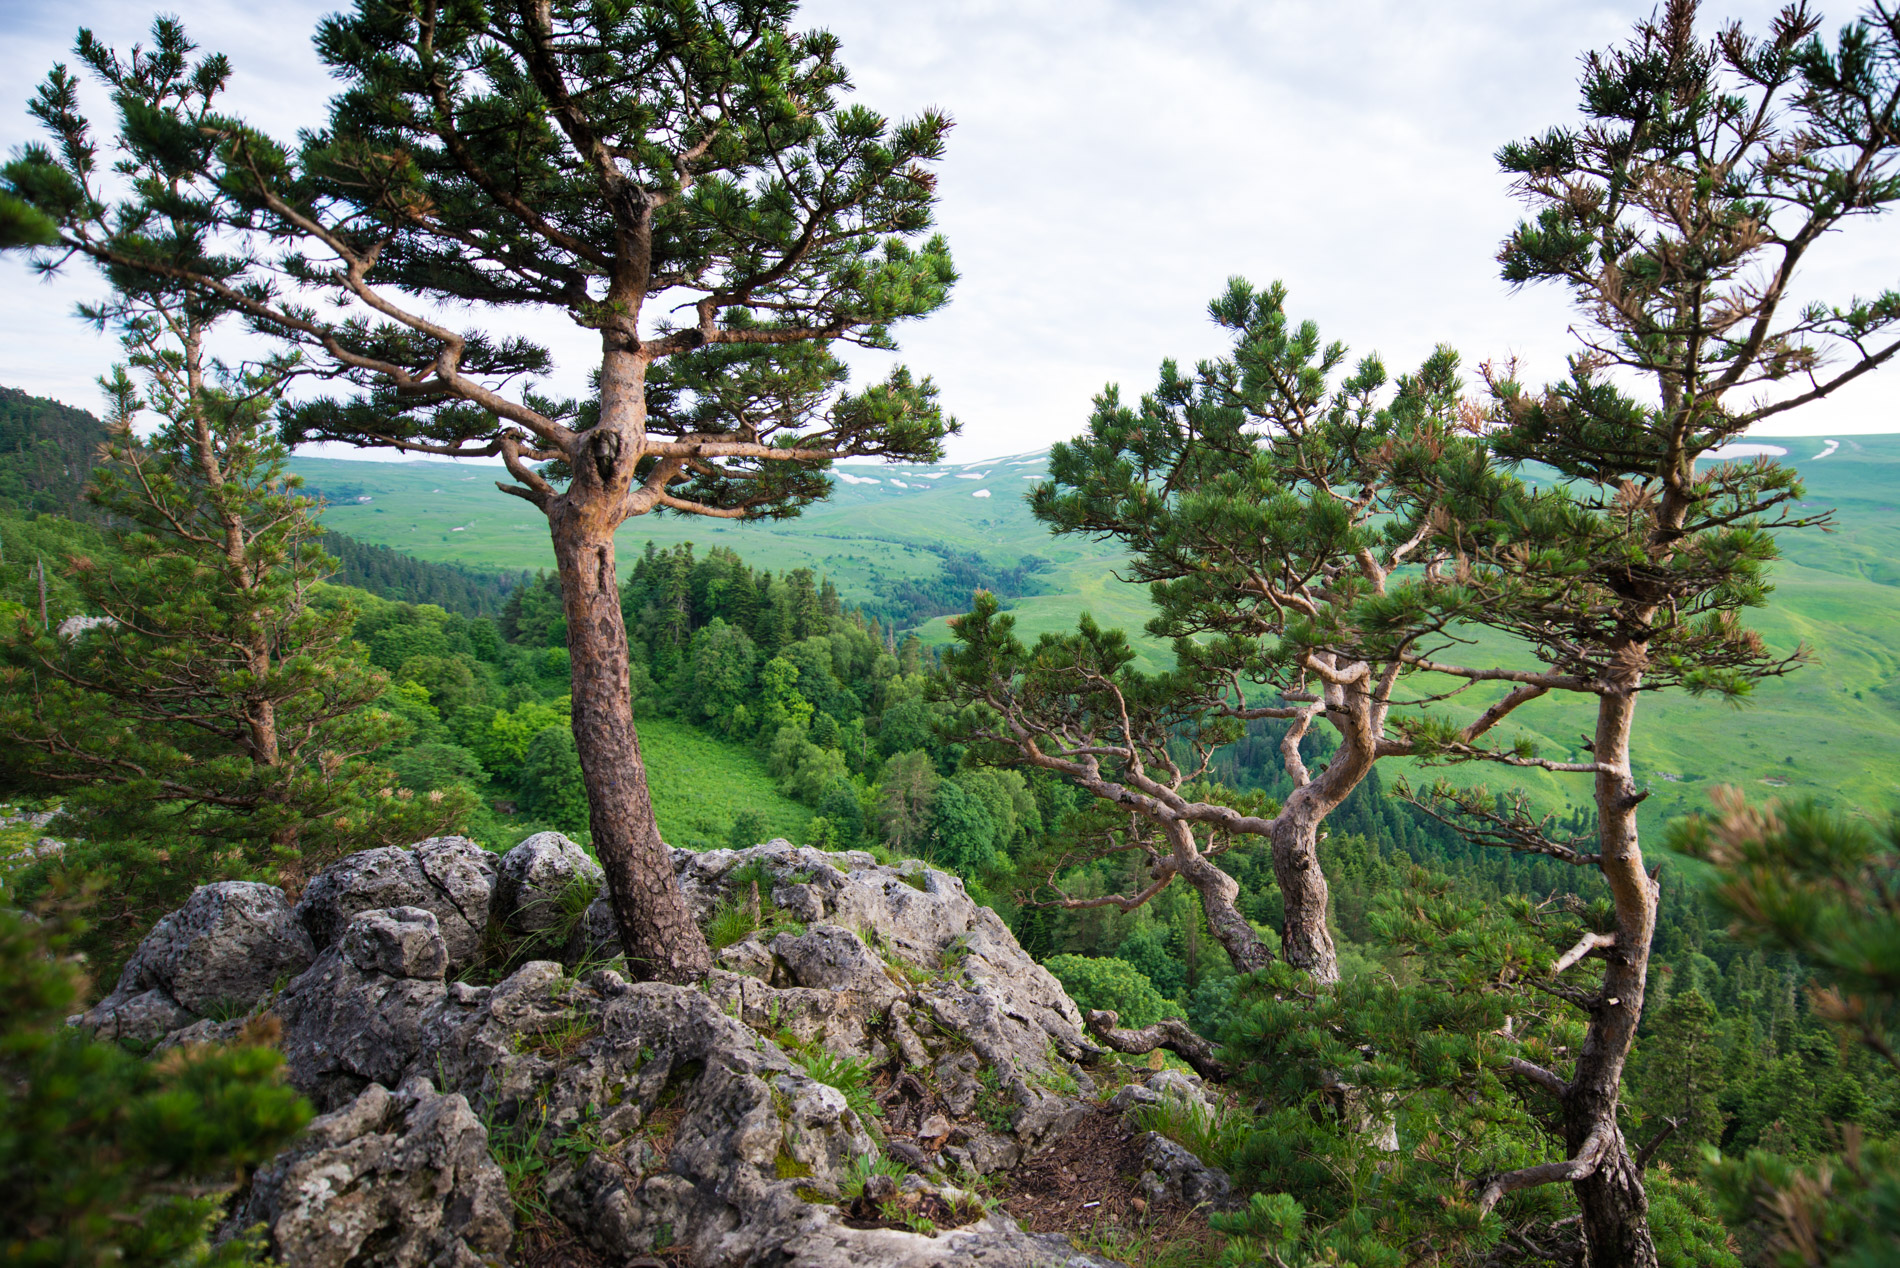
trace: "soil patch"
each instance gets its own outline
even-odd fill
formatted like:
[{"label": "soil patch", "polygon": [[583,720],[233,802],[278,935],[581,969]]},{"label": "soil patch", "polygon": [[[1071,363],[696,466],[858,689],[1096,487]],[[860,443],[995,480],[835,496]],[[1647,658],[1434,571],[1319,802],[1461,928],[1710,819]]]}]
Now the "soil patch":
[{"label": "soil patch", "polygon": [[1061,1233],[1081,1242],[1110,1235],[1119,1242],[1129,1239],[1150,1245],[1164,1243],[1177,1254],[1183,1243],[1205,1245],[1210,1263],[1222,1238],[1207,1227],[1205,1213],[1174,1201],[1158,1207],[1146,1202],[1135,1188],[1142,1171],[1142,1134],[1126,1128],[1119,1112],[1100,1107],[1055,1145],[1004,1176],[1003,1207],[1025,1228],[1036,1233]]}]

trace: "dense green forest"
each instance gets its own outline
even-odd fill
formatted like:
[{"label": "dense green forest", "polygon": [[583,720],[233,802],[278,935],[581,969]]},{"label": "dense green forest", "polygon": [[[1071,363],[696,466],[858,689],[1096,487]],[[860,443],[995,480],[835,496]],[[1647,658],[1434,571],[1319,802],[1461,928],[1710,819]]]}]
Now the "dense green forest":
[{"label": "dense green forest", "polygon": [[[663,827],[672,843],[700,849],[785,835],[799,843],[921,857],[954,873],[1006,915],[1025,947],[1050,966],[1084,1007],[1114,1007],[1130,1025],[1178,1015],[1209,1035],[1234,1024],[1236,975],[1191,893],[1176,887],[1136,911],[1048,907],[1039,866],[1098,825],[1075,790],[1047,775],[984,766],[951,739],[936,654],[911,633],[841,601],[834,585],[809,569],[755,570],[730,549],[648,545],[627,570],[620,599],[633,650],[631,677]],[[352,639],[389,682],[379,701],[403,734],[377,755],[403,787],[422,796],[458,788],[473,793],[467,831],[495,850],[550,826],[587,841],[587,806],[568,718],[565,622],[553,576],[486,577],[343,541],[344,566],[318,602],[354,610]],[[1705,1145],[1736,1154],[1758,1148],[1794,1160],[1827,1155],[1850,1125],[1877,1140],[1900,1135],[1900,1078],[1865,1049],[1843,1047],[1810,1005],[1810,972],[1794,957],[1738,941],[1692,876],[1665,873],[1651,994],[1626,1093],[1628,1132],[1648,1140],[1667,1119],[1679,1123],[1658,1151],[1664,1165],[1692,1175]],[[1392,961],[1377,924],[1381,902],[1419,883],[1415,867],[1447,880],[1459,898],[1482,905],[1597,898],[1589,878],[1553,860],[1488,849],[1387,793],[1375,772],[1335,813],[1322,852],[1344,964],[1351,975],[1384,973]],[[61,560],[116,549],[102,525],[16,505],[0,510],[0,603],[37,608],[40,559],[46,559],[48,621],[81,614]],[[129,886],[82,940],[105,981],[153,919],[216,870]],[[1286,723],[1259,719],[1223,750],[1208,776],[1234,794],[1279,798],[1289,790],[1278,754]],[[1224,853],[1221,865],[1241,883],[1241,908],[1263,931],[1278,927],[1280,900],[1264,844]],[[1056,875],[1065,894],[1084,897],[1126,887],[1139,860],[1097,862]],[[0,473],[40,496],[47,446],[19,445]],[[127,857],[106,843],[71,847],[66,862],[126,877]],[[45,892],[61,869],[44,860],[14,871],[8,883],[24,899]],[[56,794],[13,779],[19,806],[57,805]],[[1301,746],[1308,763],[1325,763],[1330,741],[1310,735]],[[1561,828],[1588,831],[1584,811]]]},{"label": "dense green forest", "polygon": [[[423,1030],[469,1006],[523,1070],[461,1083],[516,1251],[548,1263],[536,1228],[666,1192],[667,1220],[624,1244],[691,1261],[806,1256],[731,1250],[733,1184],[690,1175],[700,1108],[673,1110],[723,1084],[779,1145],[734,1142],[775,1214],[829,1204],[933,1239],[989,1199],[933,1186],[1029,1175],[1049,1144],[1125,1152],[1091,1181],[1143,1189],[1113,1254],[1143,1268],[1806,1268],[1887,1263],[1900,1246],[1900,825],[1846,817],[1891,797],[1893,662],[1868,613],[1889,610],[1878,473],[1827,474],[1841,506],[1814,501],[1800,466],[1755,442],[1801,410],[1900,357],[1900,292],[1810,299],[1816,244],[1900,203],[1900,16],[1890,5],[1831,29],[1791,4],[1757,35],[1673,0],[1580,64],[1579,113],[1493,152],[1520,207],[1490,258],[1510,287],[1562,291],[1574,309],[1564,375],[1442,343],[1402,366],[1354,350],[1294,307],[1286,283],[1231,275],[1205,308],[1227,346],[1192,363],[1162,358],[1150,388],[1111,383],[1047,454],[944,464],[959,424],[936,380],[896,360],[856,382],[846,345],[896,354],[961,280],[936,225],[950,116],[846,103],[851,83],[830,33],[793,30],[796,3],[361,7],[324,20],[318,55],[344,88],[292,147],[227,114],[231,63],[161,16],[126,58],[85,30],[28,107],[48,138],[0,169],[0,244],[99,270],[108,295],[79,312],[118,340],[104,423],[46,400],[0,396],[0,1242],[31,1262],[243,1263],[258,1248],[214,1238],[221,1186],[267,1158],[320,1106],[387,1093],[300,1063],[302,994],[362,970],[367,1023],[339,1023],[374,1043],[395,976],[439,995]],[[405,905],[351,916],[322,971],[186,1003],[151,961],[192,903],[266,906],[307,963],[337,879],[411,865],[455,910]],[[951,935],[910,967],[872,958],[902,940],[821,888],[837,883],[824,858],[876,877],[892,910],[956,903]],[[310,442],[500,463],[506,512],[477,500],[469,466],[291,465]],[[821,1021],[812,1035],[721,968],[753,969],[827,1017],[896,988],[849,1054]],[[543,395],[557,359],[534,338],[549,316],[599,332],[587,392]],[[644,1087],[623,1099],[568,1023],[528,1022],[530,989],[627,1060]],[[852,1176],[821,1174],[804,1126],[848,1128]],[[62,1034],[57,1018],[125,966],[122,990]],[[542,1075],[567,1058],[593,1082],[560,1095]],[[240,322],[264,346],[241,362],[216,329]],[[650,1034],[613,1008],[635,996],[664,1031]],[[450,984],[445,923],[468,927]]]}]

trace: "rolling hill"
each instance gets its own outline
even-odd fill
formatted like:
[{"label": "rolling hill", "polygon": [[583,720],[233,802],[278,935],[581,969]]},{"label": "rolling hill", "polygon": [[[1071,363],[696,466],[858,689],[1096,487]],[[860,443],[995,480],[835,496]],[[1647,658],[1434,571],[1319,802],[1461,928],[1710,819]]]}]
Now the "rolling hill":
[{"label": "rolling hill", "polygon": [[[1637,748],[1639,770],[1652,789],[1645,813],[1651,825],[1706,805],[1709,787],[1734,782],[1757,794],[1810,795],[1835,803],[1881,809],[1900,801],[1900,435],[1759,441],[1781,448],[1807,481],[1807,507],[1835,511],[1835,532],[1786,534],[1773,603],[1752,621],[1778,650],[1808,644],[1813,662],[1785,679],[1762,684],[1746,707],[1673,696],[1646,701]],[[847,601],[878,608],[919,578],[973,575],[945,565],[977,560],[977,576],[1020,570],[1029,580],[1010,604],[1025,634],[1070,626],[1083,610],[1109,625],[1138,630],[1147,616],[1146,595],[1114,578],[1120,555],[1108,544],[1052,538],[1029,514],[1021,493],[1045,471],[1043,454],[1019,454],[981,463],[928,466],[843,465],[834,497],[795,520],[744,525],[657,515],[632,522],[621,533],[622,551],[638,551],[646,541],[729,546],[758,567],[810,567],[832,578]],[[293,467],[327,498],[326,526],[427,559],[502,570],[552,566],[545,530],[534,509],[494,488],[491,470],[440,462],[392,463],[298,458]],[[1545,701],[1522,712],[1520,723],[1547,755],[1576,754],[1590,724],[1583,701]],[[1532,777],[1540,799],[1555,805],[1577,796],[1567,777]],[[927,642],[948,641],[946,621],[940,615],[919,626]],[[1455,778],[1501,783],[1495,772],[1454,771]],[[1149,666],[1166,661],[1166,649],[1150,646]]]}]

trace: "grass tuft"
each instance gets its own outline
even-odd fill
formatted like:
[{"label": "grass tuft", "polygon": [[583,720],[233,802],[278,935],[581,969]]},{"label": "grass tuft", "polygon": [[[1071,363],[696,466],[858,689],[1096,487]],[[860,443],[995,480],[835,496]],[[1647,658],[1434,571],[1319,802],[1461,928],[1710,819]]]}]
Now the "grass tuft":
[{"label": "grass tuft", "polygon": [[744,940],[760,927],[760,922],[746,900],[732,898],[720,903],[706,926],[706,934],[712,950],[716,952]]},{"label": "grass tuft", "polygon": [[870,1068],[866,1063],[854,1058],[837,1056],[820,1046],[805,1052],[790,1054],[804,1069],[808,1076],[837,1090],[844,1095],[848,1106],[862,1121],[881,1117],[881,1109],[877,1104],[869,1085]]},{"label": "grass tuft", "polygon": [[1133,1114],[1135,1125],[1142,1130],[1153,1131],[1182,1146],[1206,1164],[1230,1171],[1252,1131],[1253,1123],[1244,1113],[1171,1094],[1164,1096],[1157,1104],[1139,1107]]}]

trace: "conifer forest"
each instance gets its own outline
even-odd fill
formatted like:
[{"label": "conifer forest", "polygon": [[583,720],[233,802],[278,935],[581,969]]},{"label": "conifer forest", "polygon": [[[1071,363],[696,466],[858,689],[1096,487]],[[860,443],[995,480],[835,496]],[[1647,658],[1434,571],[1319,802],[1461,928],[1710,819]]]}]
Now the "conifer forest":
[{"label": "conifer forest", "polygon": [[[893,6],[846,38],[799,0],[339,0],[338,12],[281,20],[317,85],[259,97],[253,68],[291,65],[224,11],[57,13],[60,55],[7,76],[20,142],[0,165],[0,265],[69,324],[82,390],[1,359],[0,491],[0,1263],[82,1265],[1170,1268],[1864,1268],[1900,1264],[1900,713],[1900,444],[1837,411],[1899,389],[1900,7],[1595,6],[1603,40],[1500,75],[1561,86],[1564,109],[1521,126],[1457,101],[1498,197],[1484,253],[1431,249],[1411,345],[1305,245],[1238,218],[1208,171],[1204,222],[1133,234],[1096,264],[1158,313],[1182,237],[1235,253],[1190,323],[1103,325],[1146,372],[1105,382],[1056,315],[993,329],[1002,291],[1072,312],[996,263],[997,223],[1051,216],[1065,158],[979,216],[955,200],[988,179],[997,77],[968,76],[969,101],[914,98],[895,48],[928,6]],[[973,329],[1052,386],[1014,422],[985,407]],[[1430,189],[1393,187],[1358,172],[1360,202],[1431,226]],[[1280,75],[1210,48],[1209,83]],[[1475,294],[1511,340],[1471,335]],[[1287,159],[1279,197],[1314,181]]]}]

